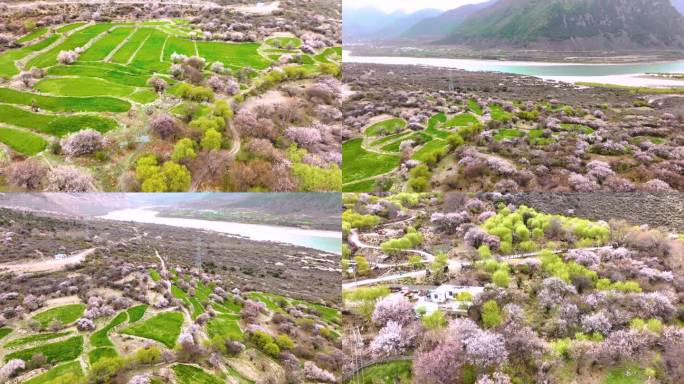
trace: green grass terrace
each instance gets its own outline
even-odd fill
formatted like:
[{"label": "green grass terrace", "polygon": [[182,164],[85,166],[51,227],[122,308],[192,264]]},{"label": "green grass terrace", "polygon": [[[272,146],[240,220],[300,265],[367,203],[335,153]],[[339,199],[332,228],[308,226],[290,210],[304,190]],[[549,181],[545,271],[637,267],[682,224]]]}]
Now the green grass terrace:
[{"label": "green grass terrace", "polygon": [[[0,78],[7,81],[0,88],[0,141],[21,154],[32,156],[44,151],[50,139],[88,128],[106,132],[117,128],[125,113],[135,106],[153,104],[159,97],[147,82],[155,75],[174,85],[174,81],[169,73],[172,63],[171,58],[174,53],[190,56],[200,56],[206,60],[205,73],[214,62],[221,62],[226,68],[237,70],[248,67],[258,71],[265,70],[283,54],[300,53],[301,42],[298,38],[284,36],[267,38],[263,43],[235,43],[219,41],[199,41],[188,38],[193,30],[187,21],[179,19],[126,23],[74,23],[55,28],[43,27],[36,29],[19,40],[21,47],[0,52]],[[30,90],[18,86],[12,87],[14,77],[34,67],[45,70],[45,77],[36,82]],[[341,47],[327,49],[316,55],[305,55],[308,62],[326,63],[341,57]],[[58,55],[63,51],[72,51],[77,49],[83,50],[74,63],[67,65],[58,63]]]}]

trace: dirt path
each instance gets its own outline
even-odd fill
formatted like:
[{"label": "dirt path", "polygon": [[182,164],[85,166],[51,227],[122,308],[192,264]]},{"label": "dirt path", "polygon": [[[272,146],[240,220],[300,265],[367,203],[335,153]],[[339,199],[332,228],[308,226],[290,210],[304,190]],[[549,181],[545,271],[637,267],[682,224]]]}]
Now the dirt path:
[{"label": "dirt path", "polygon": [[26,64],[34,58],[39,56],[49,51],[65,42],[71,35],[91,25],[91,23],[87,23],[66,33],[61,34],[61,35],[58,39],[48,46],[40,50],[32,52],[28,55],[16,61],[15,62],[15,66],[21,71],[27,70]]},{"label": "dirt path", "polygon": [[[412,272],[400,272],[396,274],[375,278],[356,281],[343,284],[343,289],[347,289],[407,278],[414,278],[426,276],[426,270]],[[379,246],[372,246],[364,243],[359,239],[359,235],[357,229],[352,229],[349,238],[349,242],[356,247],[362,249],[371,249],[383,252]],[[524,259],[537,257],[542,251],[503,256],[499,258],[502,261],[520,260]],[[416,249],[402,250],[403,252],[416,253],[422,256],[425,262],[430,263],[434,262],[435,256],[427,252]],[[471,262],[462,262],[450,259],[448,262],[449,271],[459,271],[465,266],[471,265]],[[595,251],[611,247],[589,247],[587,248],[566,249],[553,251],[556,254],[566,253],[572,251]],[[373,266],[382,269],[404,267],[410,265],[406,263],[392,264],[377,263]],[[384,225],[397,224],[395,223],[389,223]]]},{"label": "dirt path", "polygon": [[82,262],[88,256],[95,252],[96,248],[91,248],[62,259],[53,259],[55,258],[33,262],[14,264],[4,264],[0,265],[0,269],[6,268],[18,274],[27,273],[47,272],[60,270],[71,264],[76,264]]}]

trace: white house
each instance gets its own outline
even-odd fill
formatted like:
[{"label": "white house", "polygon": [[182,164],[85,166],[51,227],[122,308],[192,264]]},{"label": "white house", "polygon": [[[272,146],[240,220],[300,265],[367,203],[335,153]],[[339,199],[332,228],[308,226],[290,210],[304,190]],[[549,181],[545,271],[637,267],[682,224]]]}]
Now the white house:
[{"label": "white house", "polygon": [[468,292],[474,297],[478,294],[484,291],[484,287],[446,285],[442,285],[431,290],[424,296],[420,297],[413,307],[417,313],[424,312],[427,316],[438,309],[452,313],[460,313],[466,311],[462,308],[470,307],[473,301],[457,300],[458,295],[463,292]]},{"label": "white house", "polygon": [[440,304],[450,301],[454,300],[460,293],[465,292],[469,292],[473,297],[482,292],[485,289],[482,287],[478,287],[446,285],[442,285],[432,290],[428,291],[427,295],[427,299],[432,302]]}]

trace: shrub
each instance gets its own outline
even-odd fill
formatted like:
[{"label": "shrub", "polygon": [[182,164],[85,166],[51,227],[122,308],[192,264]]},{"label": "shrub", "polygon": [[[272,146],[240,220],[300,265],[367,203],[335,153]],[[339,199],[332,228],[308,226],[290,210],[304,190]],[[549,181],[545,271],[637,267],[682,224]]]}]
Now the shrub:
[{"label": "shrub", "polygon": [[71,166],[58,166],[50,171],[46,180],[45,191],[50,192],[68,192],[72,193],[85,192],[90,192],[95,190],[95,181],[90,173]]},{"label": "shrub", "polygon": [[89,383],[107,383],[114,379],[125,367],[125,362],[122,358],[117,356],[117,357],[102,358],[95,363],[91,364],[87,379]]},{"label": "shrub", "polygon": [[41,186],[47,173],[47,167],[37,160],[29,159],[22,162],[10,164],[7,174],[7,180],[9,184],[15,187],[33,191],[38,190]]},{"label": "shrub", "polygon": [[198,102],[213,102],[215,98],[215,94],[211,89],[201,86],[194,86],[187,83],[183,83],[177,88],[177,92],[180,97],[187,100],[192,100]]},{"label": "shrub", "polygon": [[283,350],[290,350],[294,349],[294,343],[290,337],[288,335],[284,334],[280,334],[275,338],[275,342],[280,349]]},{"label": "shrub", "polygon": [[510,282],[509,273],[507,268],[502,268],[494,272],[492,276],[492,282],[497,285],[497,286],[502,288],[506,288],[509,286]]},{"label": "shrub", "polygon": [[276,343],[271,342],[264,345],[262,349],[263,352],[272,357],[277,357],[280,353],[280,349]]},{"label": "shrub", "polygon": [[487,259],[491,258],[491,251],[488,245],[484,244],[478,248],[478,253],[480,258],[483,259]]}]

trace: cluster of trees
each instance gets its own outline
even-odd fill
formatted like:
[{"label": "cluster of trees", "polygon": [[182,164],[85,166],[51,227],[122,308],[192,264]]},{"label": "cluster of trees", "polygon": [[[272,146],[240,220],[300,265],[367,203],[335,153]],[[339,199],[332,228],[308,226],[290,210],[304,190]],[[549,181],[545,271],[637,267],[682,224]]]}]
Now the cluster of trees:
[{"label": "cluster of trees", "polygon": [[504,254],[509,254],[516,250],[524,252],[531,252],[536,250],[547,241],[561,241],[577,247],[599,246],[603,244],[609,239],[610,229],[607,225],[579,218],[545,214],[524,206],[520,206],[514,211],[506,206],[500,208],[496,215],[490,217],[481,225],[488,233],[500,239],[499,251]]},{"label": "cluster of trees", "polygon": [[384,253],[390,255],[395,255],[407,250],[412,249],[421,244],[423,240],[422,234],[412,227],[408,227],[406,230],[406,234],[402,237],[397,239],[391,239],[381,243],[381,248]]},{"label": "cluster of trees", "polygon": [[22,162],[13,163],[8,167],[7,174],[7,182],[14,187],[30,191],[63,192],[90,192],[96,190],[96,184],[91,174],[76,167],[64,165],[50,168],[37,160],[29,159]]}]

